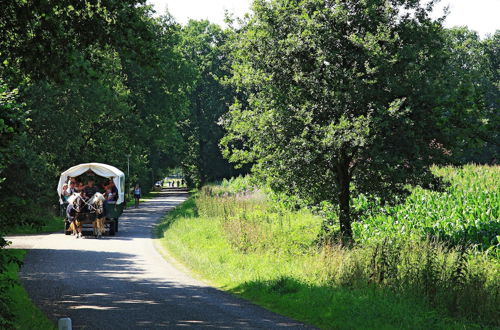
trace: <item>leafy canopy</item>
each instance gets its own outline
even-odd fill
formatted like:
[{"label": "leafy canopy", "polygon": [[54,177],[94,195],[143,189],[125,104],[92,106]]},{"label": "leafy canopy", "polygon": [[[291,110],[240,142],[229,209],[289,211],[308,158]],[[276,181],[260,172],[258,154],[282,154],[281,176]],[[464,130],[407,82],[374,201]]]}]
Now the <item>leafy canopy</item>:
[{"label": "leafy canopy", "polygon": [[464,113],[453,113],[443,106],[446,92],[451,87],[442,69],[448,56],[443,50],[444,38],[441,23],[430,18],[432,3],[424,7],[416,0],[329,1],[325,0],[256,0],[253,5],[253,14],[233,39],[233,81],[240,95],[225,121],[228,133],[222,140],[226,155],[233,162],[254,163],[254,169],[276,190],[299,196],[313,205],[325,201],[339,205],[340,225],[344,235],[351,236],[350,197],[361,193],[391,201],[407,192],[407,185],[430,185],[434,180],[428,165],[449,160],[460,131],[446,128],[451,118],[464,121]]}]

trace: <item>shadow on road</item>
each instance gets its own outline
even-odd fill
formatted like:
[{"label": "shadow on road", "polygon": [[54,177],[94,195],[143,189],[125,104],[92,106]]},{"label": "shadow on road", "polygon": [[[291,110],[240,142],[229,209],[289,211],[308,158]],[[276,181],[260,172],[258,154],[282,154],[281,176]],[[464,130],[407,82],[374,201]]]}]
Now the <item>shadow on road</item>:
[{"label": "shadow on road", "polygon": [[99,239],[79,239],[61,234],[44,235],[26,240],[22,237],[16,237],[18,246],[32,242],[20,272],[21,281],[34,302],[54,321],[61,317],[71,317],[75,329],[136,329],[201,327],[222,328],[263,328],[267,329],[283,327],[305,328],[301,324],[282,317],[194,280],[163,260],[151,244],[152,230],[164,214],[186,199],[187,192],[168,191],[159,193],[159,198],[143,203],[138,209],[128,208],[120,218],[118,235]]},{"label": "shadow on road", "polygon": [[152,238],[152,231],[159,219],[169,211],[173,209],[188,197],[188,193],[184,191],[179,191],[162,191],[156,196],[168,198],[168,200],[162,199],[154,199],[140,204],[139,208],[130,207],[126,209],[119,219],[119,232],[114,236],[105,238],[116,240],[129,240],[139,238]]},{"label": "shadow on road", "polygon": [[[213,288],[189,285],[181,285],[177,282],[161,279],[141,278],[142,274],[132,254],[67,250],[49,250],[40,249],[31,251],[26,258],[26,266],[21,269],[21,281],[33,299],[39,303],[41,309],[54,320],[61,317],[71,317],[75,329],[96,329],[180,327],[253,328],[300,327],[296,323],[284,321],[276,323],[276,316],[269,313],[269,318],[251,318],[246,311],[249,304],[236,298],[227,299],[227,295]],[[43,266],[35,269],[31,266],[33,259],[45,258]],[[70,266],[61,268],[60,265],[72,259],[78,262],[67,262]]]}]

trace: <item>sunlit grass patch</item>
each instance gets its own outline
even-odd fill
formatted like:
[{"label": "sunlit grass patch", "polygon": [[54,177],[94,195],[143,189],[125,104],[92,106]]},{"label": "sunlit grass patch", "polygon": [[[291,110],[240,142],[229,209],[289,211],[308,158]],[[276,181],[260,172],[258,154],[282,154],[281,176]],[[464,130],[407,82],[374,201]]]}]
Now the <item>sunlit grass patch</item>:
[{"label": "sunlit grass patch", "polygon": [[[228,182],[225,186],[208,186],[164,219],[160,229],[164,236],[162,242],[172,254],[197,273],[223,288],[267,307],[277,312],[323,328],[466,328],[499,326],[500,286],[500,260],[481,249],[457,244],[450,244],[441,237],[425,235],[397,235],[377,236],[363,240],[349,249],[334,245],[320,246],[318,238],[323,220],[306,209],[291,211],[276,203],[257,187],[239,182],[236,190]],[[416,219],[415,227],[424,225]],[[376,228],[374,221],[368,225]]]}]

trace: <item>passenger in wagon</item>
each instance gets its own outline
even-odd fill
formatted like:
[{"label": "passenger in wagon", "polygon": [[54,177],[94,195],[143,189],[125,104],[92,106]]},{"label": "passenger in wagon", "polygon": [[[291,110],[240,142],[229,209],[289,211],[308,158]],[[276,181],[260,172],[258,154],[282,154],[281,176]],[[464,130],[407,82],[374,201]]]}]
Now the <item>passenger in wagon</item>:
[{"label": "passenger in wagon", "polygon": [[69,191],[68,184],[64,184],[62,188],[62,192],[61,196],[64,202],[66,202],[68,198],[71,194]]},{"label": "passenger in wagon", "polygon": [[97,191],[97,187],[95,186],[94,185],[94,180],[91,178],[89,178],[87,182],[87,185],[84,187],[84,191],[83,189],[86,198],[88,199],[92,197]]},{"label": "passenger in wagon", "polygon": [[112,180],[110,180],[107,190],[109,190],[109,192],[106,197],[107,200],[110,201],[117,201],[118,197],[118,190]]},{"label": "passenger in wagon", "polygon": [[105,187],[106,191],[104,196],[106,200],[104,202],[104,216],[108,216],[108,202],[115,201],[117,201],[118,197],[118,190],[114,184],[113,180],[111,178],[108,183]]},{"label": "passenger in wagon", "polygon": [[71,181],[70,180],[69,185],[66,191],[68,195],[69,196],[76,192],[75,181]]},{"label": "passenger in wagon", "polygon": [[80,193],[83,192],[83,191],[85,187],[82,182],[79,182],[75,187],[76,192]]}]

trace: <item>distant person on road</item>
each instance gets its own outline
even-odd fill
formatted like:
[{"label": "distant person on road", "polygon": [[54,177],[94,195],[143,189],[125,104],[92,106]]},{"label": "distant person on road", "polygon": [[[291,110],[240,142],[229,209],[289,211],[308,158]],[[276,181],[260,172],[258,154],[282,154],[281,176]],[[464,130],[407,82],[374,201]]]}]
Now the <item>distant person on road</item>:
[{"label": "distant person on road", "polygon": [[141,189],[139,184],[137,183],[134,189],[135,209],[136,208],[138,208],[141,195]]}]

